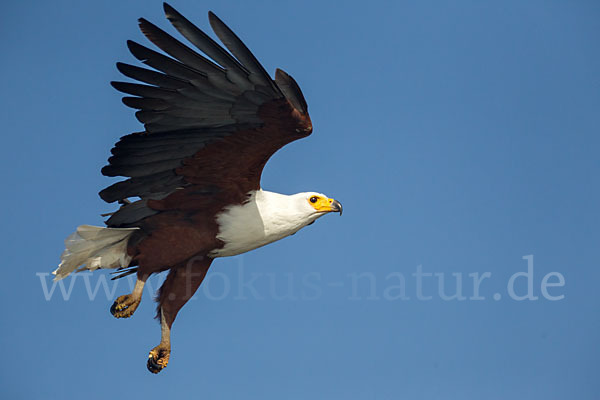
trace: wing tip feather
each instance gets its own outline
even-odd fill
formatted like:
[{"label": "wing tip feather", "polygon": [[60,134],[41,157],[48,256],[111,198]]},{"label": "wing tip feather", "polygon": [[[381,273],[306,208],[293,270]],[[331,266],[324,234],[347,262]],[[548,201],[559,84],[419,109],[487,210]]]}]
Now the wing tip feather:
[{"label": "wing tip feather", "polygon": [[163,10],[167,18],[169,17],[168,14],[175,14],[176,16],[181,14],[176,10],[176,9],[166,2],[163,2]]}]

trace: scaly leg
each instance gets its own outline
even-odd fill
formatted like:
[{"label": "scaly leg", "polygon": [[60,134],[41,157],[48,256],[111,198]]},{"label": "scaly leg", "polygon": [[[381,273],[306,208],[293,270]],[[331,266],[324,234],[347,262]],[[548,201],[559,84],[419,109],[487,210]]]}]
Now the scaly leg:
[{"label": "scaly leg", "polygon": [[170,338],[170,327],[166,321],[165,314],[161,309],[160,313],[161,317],[161,339],[160,344],[151,350],[148,357],[147,366],[149,371],[156,374],[166,367],[168,363],[171,351]]},{"label": "scaly leg", "polygon": [[187,265],[179,266],[171,269],[165,281],[159,290],[158,301],[158,313],[161,323],[161,343],[150,351],[147,363],[147,367],[149,371],[156,374],[168,365],[171,350],[170,335],[172,325],[179,311],[194,294],[202,282],[212,261],[212,258],[196,257],[187,262]]},{"label": "scaly leg", "polygon": [[133,314],[139,305],[140,304],[144,286],[147,278],[147,276],[142,276],[138,275],[136,283],[132,293],[127,295],[123,295],[117,298],[113,304],[110,309],[111,314],[116,318],[127,318],[133,315]]}]

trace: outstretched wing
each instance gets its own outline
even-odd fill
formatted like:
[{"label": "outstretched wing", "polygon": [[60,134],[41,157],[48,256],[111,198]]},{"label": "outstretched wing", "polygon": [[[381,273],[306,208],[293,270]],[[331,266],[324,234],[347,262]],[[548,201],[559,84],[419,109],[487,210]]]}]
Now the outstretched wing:
[{"label": "outstretched wing", "polygon": [[[164,7],[166,16],[180,34],[205,55],[200,54],[145,19],[138,20],[144,35],[167,55],[160,53],[129,40],[128,47],[134,56],[152,70],[118,62],[117,67],[124,75],[142,83],[111,82],[116,89],[129,95],[123,98],[124,105],[137,109],[136,116],[146,130],[122,137],[112,150],[108,165],[101,170],[104,175],[129,177],[99,192],[101,198],[108,202],[118,201],[126,204],[107,221],[108,226],[135,226],[137,221],[161,211],[199,207],[209,197],[225,203],[241,202],[249,191],[258,189],[263,167],[272,154],[289,142],[310,135],[312,127],[304,98],[296,82],[286,73],[278,69],[273,80],[239,38],[213,13],[209,12],[210,25],[229,52],[218,44],[165,2]],[[140,197],[138,201],[128,204],[129,197]]]}]

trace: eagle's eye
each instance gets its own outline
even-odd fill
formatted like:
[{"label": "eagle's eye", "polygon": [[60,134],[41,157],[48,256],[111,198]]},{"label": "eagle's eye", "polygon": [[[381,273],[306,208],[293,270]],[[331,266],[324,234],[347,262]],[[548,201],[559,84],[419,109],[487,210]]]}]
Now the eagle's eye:
[{"label": "eagle's eye", "polygon": [[308,200],[312,203],[316,203],[318,199],[318,197],[314,196],[313,196]]}]

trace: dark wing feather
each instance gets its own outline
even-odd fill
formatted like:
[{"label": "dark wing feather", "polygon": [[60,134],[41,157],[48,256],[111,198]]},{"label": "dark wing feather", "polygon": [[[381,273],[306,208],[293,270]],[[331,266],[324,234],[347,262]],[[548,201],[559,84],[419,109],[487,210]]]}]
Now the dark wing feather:
[{"label": "dark wing feather", "polygon": [[130,78],[152,85],[172,89],[178,89],[186,87],[190,85],[189,82],[184,79],[169,75],[164,74],[135,66],[119,62],[116,64],[119,71],[124,75]]},{"label": "dark wing feather", "polygon": [[148,198],[163,193],[171,193],[179,187],[184,187],[184,182],[183,177],[175,175],[172,171],[168,171],[160,173],[153,174],[118,182],[106,188],[100,192],[101,198],[108,202],[114,202],[125,198],[138,196],[144,198]]},{"label": "dark wing feather", "polygon": [[130,40],[127,43],[128,48],[134,57],[145,64],[170,76],[184,80],[188,83],[192,81],[200,81],[207,78],[204,74],[164,55]]},{"label": "dark wing feather", "polygon": [[230,80],[243,85],[245,84],[244,80],[248,80],[249,71],[213,40],[173,8],[165,3],[164,8],[166,16],[175,28],[191,43],[226,69],[227,75]]},{"label": "dark wing feather", "polygon": [[274,97],[282,97],[281,91],[269,76],[263,67],[236,34],[228,27],[213,13],[209,11],[209,22],[215,33],[230,51],[251,73],[248,77],[255,83],[266,86],[272,89]]},{"label": "dark wing feather", "polygon": [[107,202],[119,201],[132,197],[140,197],[139,201],[124,205],[106,222],[110,226],[140,226],[142,220],[164,211],[206,207],[216,210],[229,204],[244,201],[246,193],[259,188],[262,168],[272,154],[287,143],[308,135],[312,130],[305,100],[296,82],[283,71],[277,70],[275,81],[270,78],[260,63],[237,36],[218,18],[209,11],[210,25],[229,52],[166,3],[165,14],[176,30],[203,54],[184,44],[160,28],[144,19],[139,20],[140,29],[164,54],[131,41],[127,45],[132,54],[152,70],[119,62],[116,67],[125,76],[140,83],[112,82],[113,87],[129,96],[123,98],[124,104],[137,110],[136,116],[146,130],[122,137],[112,150],[108,165],[101,170],[104,175],[129,177],[124,181],[118,182],[101,191],[100,196]]},{"label": "dark wing feather", "polygon": [[123,205],[120,210],[111,216],[107,221],[107,225],[112,226],[122,226],[129,225],[147,217],[157,214],[158,211],[153,210],[147,206],[147,200],[146,199]]},{"label": "dark wing feather", "polygon": [[299,86],[296,82],[291,76],[281,69],[277,69],[275,81],[285,96],[290,102],[292,106],[303,114],[307,112],[307,104],[301,91]]},{"label": "dark wing feather", "polygon": [[194,51],[171,36],[161,29],[143,18],[139,18],[139,27],[143,34],[158,47],[177,60],[195,70],[200,71],[208,75],[217,73],[224,74],[224,69]]}]

